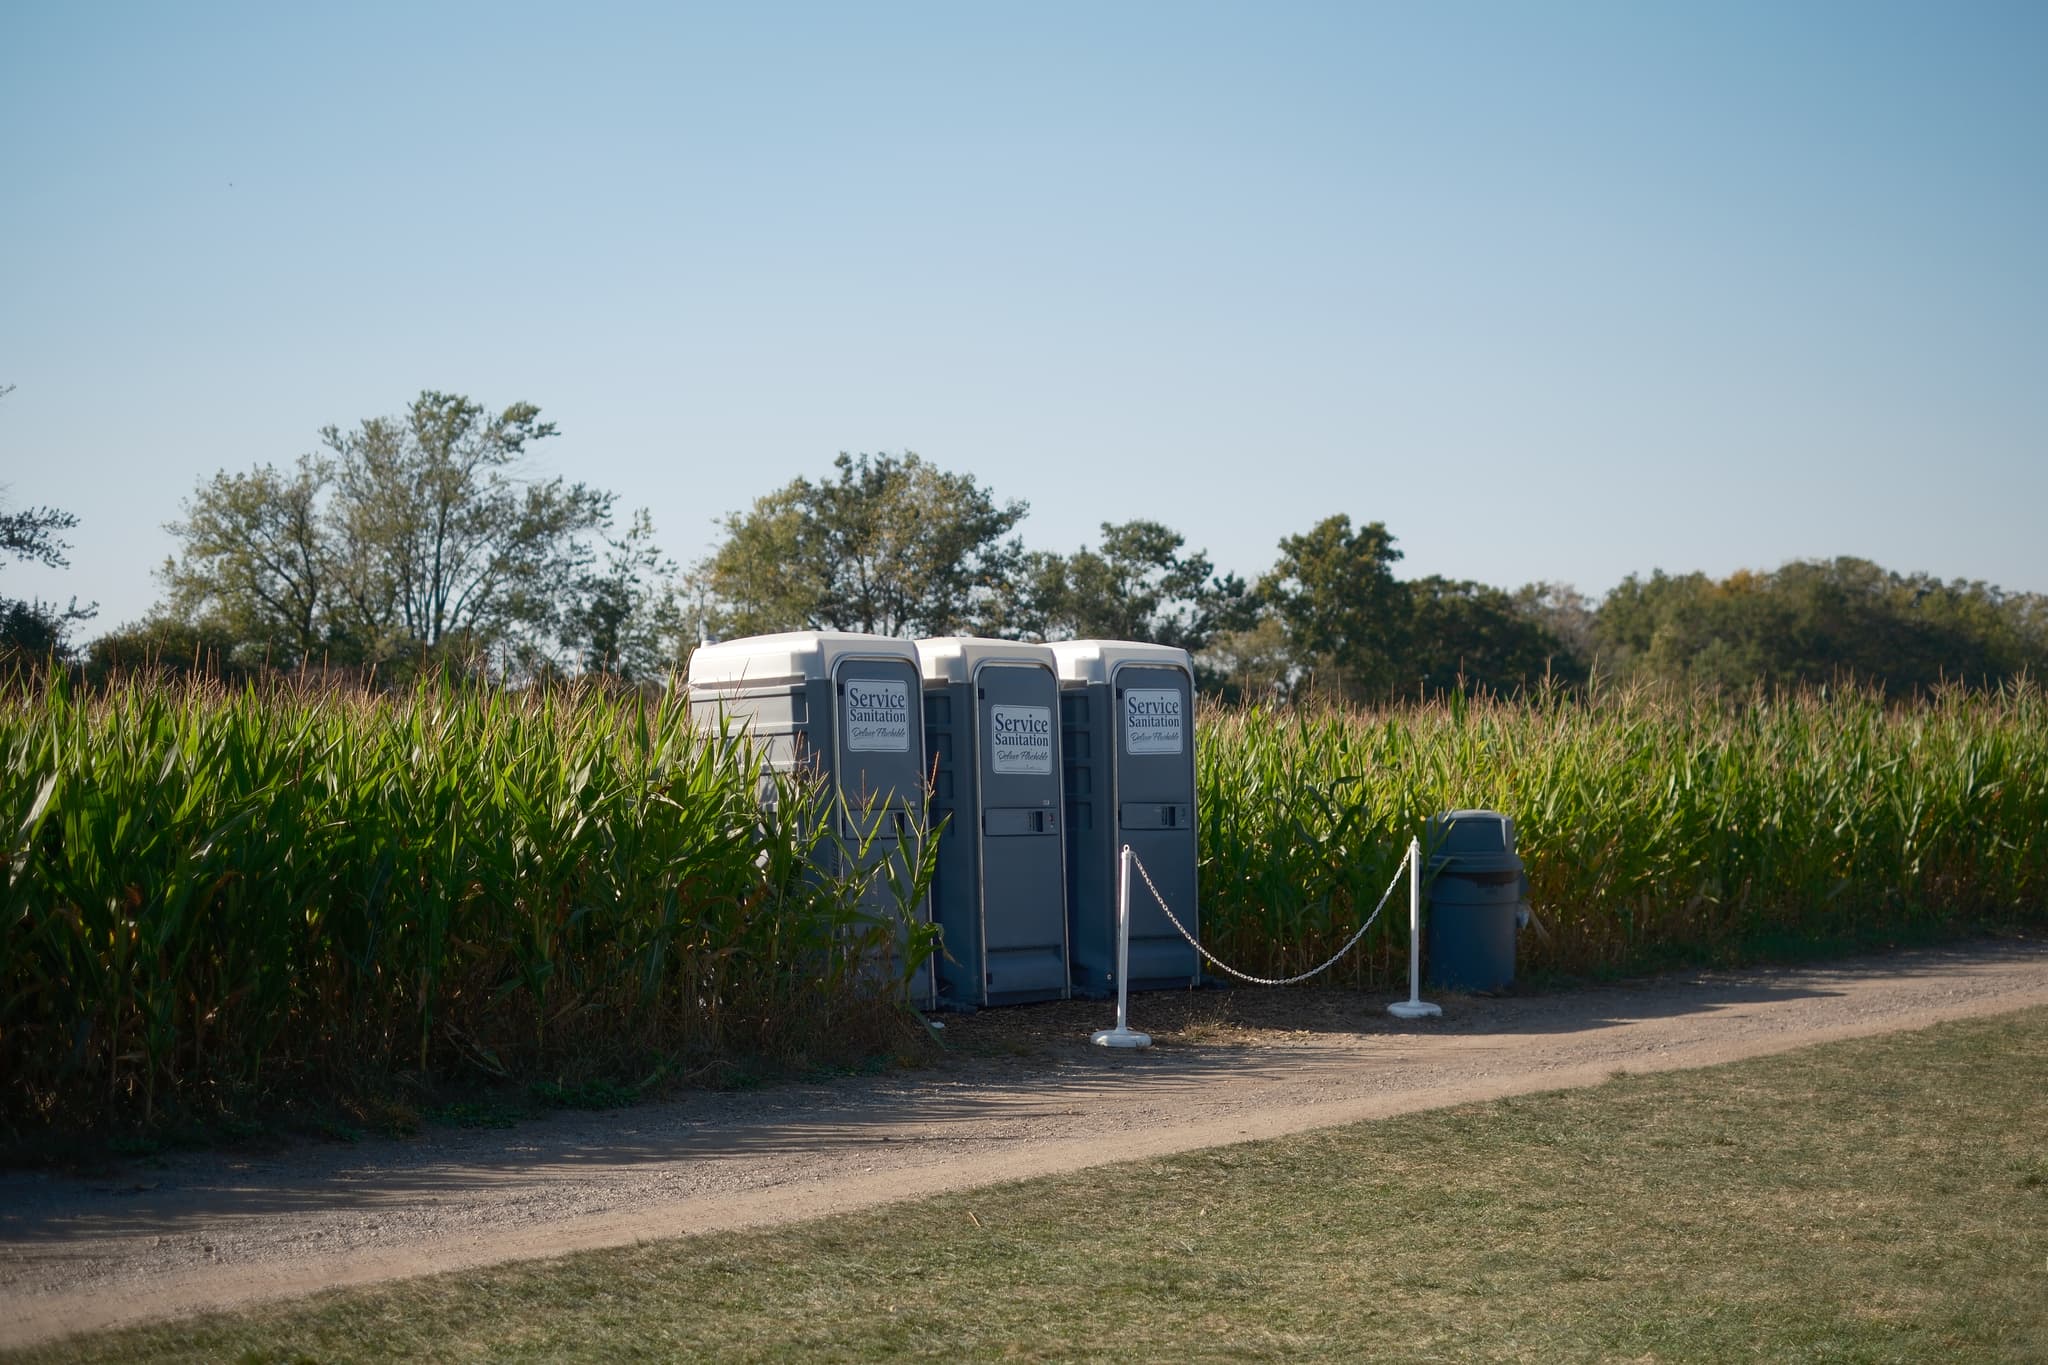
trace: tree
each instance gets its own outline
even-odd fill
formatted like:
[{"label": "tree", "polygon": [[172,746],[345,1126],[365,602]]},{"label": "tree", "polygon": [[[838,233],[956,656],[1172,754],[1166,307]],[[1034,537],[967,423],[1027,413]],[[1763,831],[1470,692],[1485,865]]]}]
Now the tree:
[{"label": "tree", "polygon": [[729,513],[724,521],[725,539],[692,575],[696,588],[710,606],[701,624],[713,636],[740,636],[821,627],[833,612],[828,604],[833,572],[808,560],[812,545],[823,538],[811,483],[801,478],[756,500],[749,513]]},{"label": "tree", "polygon": [[173,675],[200,674],[236,683],[252,676],[261,662],[260,656],[238,661],[235,639],[211,624],[194,624],[163,615],[155,615],[141,622],[128,624],[97,636],[85,650],[84,669],[87,679],[99,684],[116,675],[144,671]]},{"label": "tree", "polygon": [[208,621],[217,634],[290,659],[318,657],[329,644],[331,576],[334,568],[319,501],[332,479],[331,463],[303,455],[292,474],[267,463],[241,475],[220,471],[184,503],[185,517],[166,528],[183,543],[182,559],[168,559],[159,574],[169,589],[168,613],[179,620]]},{"label": "tree", "polygon": [[64,553],[70,546],[55,533],[74,528],[79,522],[75,515],[47,507],[33,507],[14,512],[0,513],[0,550],[14,558],[58,568],[66,567],[68,563]]},{"label": "tree", "polygon": [[70,622],[82,618],[77,612],[74,601],[72,612],[64,612],[38,599],[29,600],[0,598],[0,661],[23,659],[38,661],[66,654],[65,638]]},{"label": "tree", "polygon": [[[326,455],[302,457],[290,472],[266,464],[243,474],[220,473],[200,485],[170,529],[181,550],[161,571],[169,593],[162,615],[213,640],[228,639],[244,664],[275,655],[377,665],[408,657],[500,651],[500,657],[538,666],[580,651],[594,617],[582,596],[598,587],[590,571],[611,521],[612,495],[564,479],[524,479],[519,466],[532,445],[556,434],[531,403],[517,403],[494,415],[467,397],[432,391],[422,392],[401,416],[366,419],[353,430],[322,429]],[[624,542],[650,551],[651,528],[637,521]]]},{"label": "tree", "polygon": [[1160,523],[1141,519],[1118,524],[1102,523],[1100,551],[1084,547],[1063,561],[1052,555],[1036,559],[1023,593],[1036,603],[1036,635],[1149,641],[1202,651],[1220,631],[1250,627],[1255,608],[1242,578],[1216,575],[1205,551],[1182,555],[1183,537]]},{"label": "tree", "polygon": [[1403,558],[1385,524],[1376,520],[1354,530],[1349,515],[1337,514],[1323,520],[1307,533],[1281,539],[1279,560],[1259,584],[1258,593],[1280,622],[1296,663],[1313,672],[1313,681],[1340,695],[1384,694],[1397,684],[1409,608],[1402,585],[1392,575],[1392,565]]},{"label": "tree", "polygon": [[1535,685],[1550,673],[1562,646],[1542,626],[1517,609],[1515,599],[1501,589],[1473,582],[1431,576],[1404,584],[1409,600],[1408,649],[1400,665],[1399,686],[1415,685],[1428,692],[1485,690],[1500,693]]},{"label": "tree", "polygon": [[1595,633],[1602,652],[1623,675],[1738,688],[1774,680],[1766,643],[1788,627],[1755,575],[1744,571],[1719,584],[1700,572],[1671,576],[1658,569],[1646,580],[1632,574],[1607,594],[1596,617]]},{"label": "tree", "polygon": [[[0,655],[44,659],[64,655],[69,627],[95,617],[96,603],[80,608],[74,596],[65,608],[36,599],[18,599],[0,595]],[[0,555],[55,568],[68,567],[68,544],[58,534],[79,524],[75,514],[44,506],[7,512],[0,506]],[[0,398],[5,398],[15,386],[0,384]]]},{"label": "tree", "polygon": [[1534,623],[1552,642],[1555,652],[1549,664],[1550,675],[1562,681],[1576,685],[1590,680],[1597,658],[1596,621],[1597,604],[1570,584],[1539,581],[1524,585],[1512,595],[1515,612]]},{"label": "tree", "polygon": [[815,483],[801,477],[724,519],[725,539],[698,571],[718,605],[717,629],[728,635],[803,629],[844,630],[883,635],[928,636],[984,629],[1004,611],[1003,600],[1024,560],[1020,541],[1006,538],[1029,509],[1021,500],[1000,504],[970,476],[943,471],[911,451],[900,455],[838,455],[836,479]]},{"label": "tree", "polygon": [[353,433],[324,428],[323,441],[334,454],[337,498],[329,521],[337,554],[337,613],[340,626],[375,658],[409,650],[438,651],[453,639],[486,648],[516,633],[544,630],[559,613],[559,594],[593,559],[587,537],[608,525],[613,496],[560,478],[522,483],[511,472],[531,444],[557,434],[532,403],[516,403],[494,416],[466,397],[425,390],[401,418],[366,419]]},{"label": "tree", "polygon": [[992,637],[1021,640],[1042,640],[1078,634],[1064,618],[1069,597],[1068,560],[1054,551],[1023,551],[1011,568],[1007,583],[985,598],[978,616],[977,631]]},{"label": "tree", "polygon": [[1946,681],[1988,686],[2048,666],[2048,637],[2041,598],[1972,582],[1945,583],[1926,575],[1900,576],[1866,560],[1846,557],[1823,561],[1793,561],[1770,573],[1740,570],[1719,581],[1702,574],[1631,576],[1608,594],[1595,617],[1595,633],[1606,658],[1624,673],[1715,687],[1792,686],[1851,681],[1879,685],[1895,696],[1913,695]]},{"label": "tree", "polygon": [[1281,623],[1269,614],[1255,620],[1249,627],[1218,632],[1195,661],[1198,681],[1204,691],[1216,694],[1229,703],[1284,700],[1290,693],[1300,674]]},{"label": "tree", "polygon": [[655,545],[651,516],[643,509],[636,511],[624,536],[608,540],[603,570],[585,573],[561,635],[577,652],[582,671],[609,675],[630,683],[656,680],[676,660],[675,637],[683,625],[672,584],[677,568]]}]

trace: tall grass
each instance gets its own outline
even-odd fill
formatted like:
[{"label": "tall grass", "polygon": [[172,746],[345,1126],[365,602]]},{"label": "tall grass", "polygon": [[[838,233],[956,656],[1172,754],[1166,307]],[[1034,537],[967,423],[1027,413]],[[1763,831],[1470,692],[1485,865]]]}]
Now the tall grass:
[{"label": "tall grass", "polygon": [[0,1117],[14,1129],[151,1119],[164,1109],[234,1111],[296,1089],[465,1072],[530,1077],[564,1065],[685,1065],[843,1036],[856,1016],[876,1008],[872,963],[899,931],[861,906],[867,878],[814,871],[847,866],[817,782],[763,773],[746,744],[692,734],[685,704],[579,690],[525,698],[431,685],[391,700],[347,691],[247,691],[136,681],[79,694],[61,682],[0,697],[0,1078]]},{"label": "tall grass", "polygon": [[[2048,710],[2039,687],[2024,682],[1994,693],[1944,692],[1923,705],[1900,706],[1857,692],[1735,698],[1637,688],[1577,700],[1561,692],[1520,701],[1449,701],[1388,711],[1204,709],[1198,721],[1204,935],[1227,961],[1265,975],[1304,970],[1341,944],[1377,900],[1407,843],[1438,810],[1492,807],[1514,817],[1540,929],[1524,936],[1523,966],[1581,973],[1747,957],[1950,932],[1983,922],[2048,924]],[[1405,973],[1406,917],[1398,902],[1334,978],[1356,986],[1393,987]]]}]

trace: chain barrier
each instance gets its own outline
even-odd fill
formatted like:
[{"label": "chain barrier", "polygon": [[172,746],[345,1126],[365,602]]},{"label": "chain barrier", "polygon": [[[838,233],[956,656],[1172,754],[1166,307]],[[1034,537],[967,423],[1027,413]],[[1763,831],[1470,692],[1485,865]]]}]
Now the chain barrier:
[{"label": "chain barrier", "polygon": [[1130,851],[1131,860],[1148,890],[1171,924],[1202,957],[1225,973],[1251,984],[1263,986],[1286,986],[1311,979],[1333,966],[1351,951],[1375,923],[1414,855],[1412,846],[1398,865],[1379,903],[1354,935],[1332,957],[1313,969],[1291,977],[1274,979],[1258,977],[1238,970],[1223,962],[1207,949],[1181,924],[1151,880],[1143,864],[1134,851]]}]

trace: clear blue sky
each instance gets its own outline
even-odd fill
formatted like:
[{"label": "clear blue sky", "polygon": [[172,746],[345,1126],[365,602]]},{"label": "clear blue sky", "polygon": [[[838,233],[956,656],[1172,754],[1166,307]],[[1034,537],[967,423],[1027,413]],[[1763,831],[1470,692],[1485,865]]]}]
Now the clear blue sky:
[{"label": "clear blue sky", "polygon": [[203,476],[313,450],[319,427],[397,411],[423,387],[539,404],[563,429],[542,463],[652,509],[665,548],[687,562],[711,547],[716,517],[848,450],[913,450],[1031,504],[1027,541],[1070,551],[1104,519],[1159,518],[1247,577],[1270,565],[1277,540],[1337,511],[1387,522],[1408,555],[1401,572],[1606,589],[1632,570],[1727,571],[1835,554],[2043,592],[2048,578],[2048,3],[1611,4],[557,5],[15,5],[0,37],[0,384],[0,475],[10,501],[77,512],[71,570],[0,569],[0,594],[98,598],[105,628],[148,609],[178,503]]}]

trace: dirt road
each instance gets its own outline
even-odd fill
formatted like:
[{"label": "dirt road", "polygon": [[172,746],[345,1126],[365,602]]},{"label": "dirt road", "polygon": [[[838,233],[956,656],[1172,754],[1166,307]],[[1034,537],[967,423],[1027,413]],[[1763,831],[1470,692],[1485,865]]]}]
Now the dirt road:
[{"label": "dirt road", "polygon": [[109,1177],[0,1174],[0,1347],[327,1288],[652,1239],[777,1223],[928,1194],[1511,1094],[1592,1084],[1615,1073],[1699,1066],[1955,1018],[2048,1004],[2048,943],[2006,941],[1793,970],[1690,974],[1550,995],[1490,999],[1443,997],[1443,1019],[1404,1025],[1383,1014],[1384,999],[1305,991],[1203,992],[1135,999],[1132,1024],[1156,1035],[1151,1052],[1116,1054],[1087,1046],[1087,1033],[1112,1021],[1108,1006],[1074,1003],[993,1012],[950,1022],[950,1059],[930,1070],[739,1094],[705,1094],[613,1113],[560,1115],[505,1130],[436,1130],[415,1139],[296,1147],[276,1154],[196,1154],[140,1163]]}]

